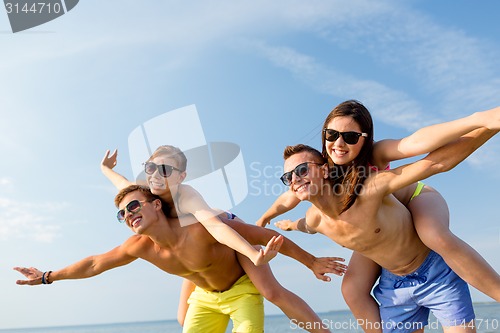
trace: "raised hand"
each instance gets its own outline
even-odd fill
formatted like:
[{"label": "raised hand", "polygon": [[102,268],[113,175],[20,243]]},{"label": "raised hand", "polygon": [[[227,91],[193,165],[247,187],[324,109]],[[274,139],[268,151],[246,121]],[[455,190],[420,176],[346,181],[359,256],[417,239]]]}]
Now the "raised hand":
[{"label": "raised hand", "polygon": [[117,165],[117,150],[116,148],[113,152],[113,153],[110,154],[110,150],[106,150],[105,154],[101,162],[101,170],[105,168],[112,169]]},{"label": "raised hand", "polygon": [[262,265],[267,263],[277,255],[283,243],[284,239],[282,235],[278,235],[280,236],[274,236],[270,239],[265,248],[266,249],[261,249],[259,250],[259,254],[257,258],[253,263],[257,266]]}]

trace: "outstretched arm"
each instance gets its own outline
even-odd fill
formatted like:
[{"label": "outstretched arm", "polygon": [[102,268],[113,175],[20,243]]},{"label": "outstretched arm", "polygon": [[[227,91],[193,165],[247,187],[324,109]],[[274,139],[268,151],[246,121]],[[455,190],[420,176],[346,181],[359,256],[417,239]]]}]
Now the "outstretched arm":
[{"label": "outstretched arm", "polygon": [[477,112],[469,116],[452,121],[434,125],[428,126],[418,130],[409,136],[398,140],[383,140],[375,143],[373,151],[373,164],[382,170],[392,161],[415,156],[431,152],[443,146],[456,140],[462,136],[476,129],[483,127],[494,130],[500,129],[500,106],[483,112]]},{"label": "outstretched arm", "polygon": [[130,185],[134,184],[124,177],[113,170],[117,163],[117,150],[110,154],[110,150],[107,150],[101,162],[101,170],[104,175],[109,179],[118,190],[120,190]]},{"label": "outstretched arm", "polygon": [[316,227],[321,223],[321,217],[314,206],[311,206],[306,212],[306,216],[295,221],[287,220],[282,220],[275,223],[275,227],[276,226],[281,229],[286,231],[297,230],[306,233],[313,234],[317,233]]},{"label": "outstretched arm", "polygon": [[257,220],[256,225],[263,227],[270,223],[271,220],[276,217],[283,214],[288,211],[296,207],[301,201],[290,191],[286,191],[278,197],[268,210]]},{"label": "outstretched arm", "polygon": [[[104,254],[88,257],[57,271],[50,272],[49,281],[44,280],[49,283],[59,280],[72,279],[82,279],[89,278],[111,269],[128,264],[138,258],[128,255],[124,249],[124,245],[122,245]],[[20,285],[37,285],[42,284],[42,278],[47,279],[47,274],[43,275],[44,273],[37,269],[32,267],[28,268],[24,267],[14,267],[13,269],[19,272],[25,276],[28,280],[17,280],[16,283]]]},{"label": "outstretched arm", "polygon": [[318,258],[306,251],[290,240],[273,230],[267,229],[233,220],[225,220],[225,223],[235,230],[246,239],[249,243],[263,245],[271,239],[279,236],[283,238],[283,243],[279,251],[281,253],[298,261],[313,271],[313,272],[318,279],[325,281],[330,281],[329,277],[324,274],[329,273],[333,273],[337,275],[343,275],[347,267],[343,263],[339,263],[344,261],[344,258],[334,257]]},{"label": "outstretched arm", "polygon": [[466,158],[498,132],[498,130],[489,130],[485,128],[481,128],[473,131],[457,140],[442,147],[434,151],[422,159],[414,163],[399,167],[393,170],[382,172],[376,175],[373,185],[378,186],[385,195],[392,193],[410,184],[439,173],[448,171],[452,169]]}]

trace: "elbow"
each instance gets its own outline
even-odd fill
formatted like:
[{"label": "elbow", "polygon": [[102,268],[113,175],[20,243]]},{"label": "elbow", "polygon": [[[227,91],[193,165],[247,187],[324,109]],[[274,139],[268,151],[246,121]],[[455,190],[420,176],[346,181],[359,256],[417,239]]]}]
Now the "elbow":
[{"label": "elbow", "polygon": [[433,170],[432,174],[436,174],[450,171],[451,170],[459,163],[452,158],[448,158],[437,162],[434,162],[431,166],[432,172]]},{"label": "elbow", "polygon": [[429,167],[431,175],[436,174],[437,174],[449,171],[451,168],[448,164],[441,162],[437,163],[434,163]]}]

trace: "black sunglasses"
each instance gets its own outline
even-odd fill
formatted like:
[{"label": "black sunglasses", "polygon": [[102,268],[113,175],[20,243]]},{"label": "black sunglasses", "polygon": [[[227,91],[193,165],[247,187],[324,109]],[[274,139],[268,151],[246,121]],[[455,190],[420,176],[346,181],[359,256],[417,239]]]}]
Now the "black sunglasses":
[{"label": "black sunglasses", "polygon": [[291,171],[284,173],[280,178],[280,179],[283,183],[286,186],[290,186],[292,182],[292,173],[295,173],[296,176],[302,178],[308,175],[309,171],[309,164],[319,165],[320,166],[324,164],[312,162],[305,162],[298,165]]},{"label": "black sunglasses", "polygon": [[177,168],[170,165],[164,164],[160,164],[158,165],[153,162],[148,162],[144,163],[144,170],[146,174],[150,175],[154,173],[157,170],[162,177],[166,178],[170,176],[171,176],[173,170],[180,171],[178,172],[183,172],[183,171]]},{"label": "black sunglasses", "polygon": [[362,135],[364,137],[368,137],[368,133],[361,133],[353,131],[344,132],[340,132],[332,129],[325,129],[323,130],[325,137],[325,141],[335,142],[341,135],[345,143],[352,145],[358,143],[359,139]]},{"label": "black sunglasses", "polygon": [[151,202],[146,200],[142,201],[137,200],[133,200],[127,204],[125,208],[118,211],[117,214],[117,218],[119,222],[123,223],[125,219],[126,210],[127,211],[132,214],[139,213],[142,208],[142,204],[140,203],[147,202]]}]

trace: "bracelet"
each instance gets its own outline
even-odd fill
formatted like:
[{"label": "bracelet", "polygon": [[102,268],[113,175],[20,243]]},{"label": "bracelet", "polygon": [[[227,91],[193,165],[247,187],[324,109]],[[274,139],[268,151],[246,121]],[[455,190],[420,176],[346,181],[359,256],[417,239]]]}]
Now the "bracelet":
[{"label": "bracelet", "polygon": [[50,273],[51,275],[52,271],[47,271],[42,274],[42,284],[50,284],[53,283],[49,281]]}]

